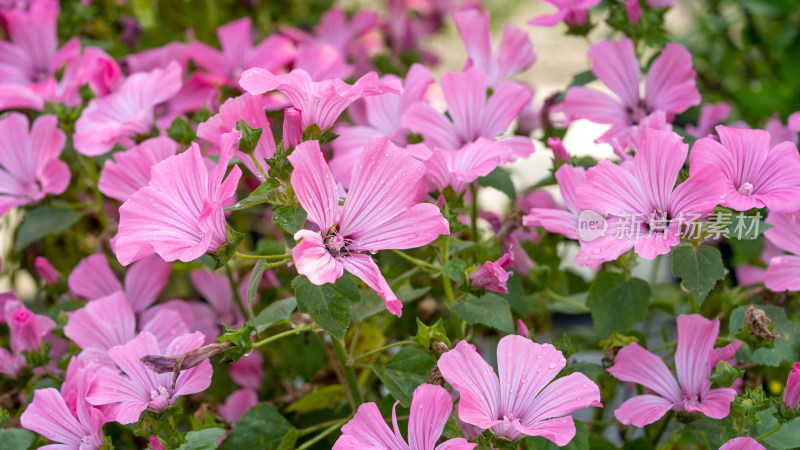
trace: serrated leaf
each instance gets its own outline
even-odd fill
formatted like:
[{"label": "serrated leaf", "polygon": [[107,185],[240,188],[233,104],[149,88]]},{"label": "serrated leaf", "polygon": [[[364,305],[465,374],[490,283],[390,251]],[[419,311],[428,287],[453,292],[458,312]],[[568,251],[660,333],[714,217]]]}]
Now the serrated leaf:
[{"label": "serrated leaf", "polygon": [[446,343],[450,348],[450,342],[448,338],[441,318],[432,325],[430,326],[425,325],[418,317],[416,319],[418,330],[416,335],[412,339],[418,347],[426,350],[430,348],[430,342],[432,339]]},{"label": "serrated leaf", "polygon": [[646,282],[637,278],[627,279],[623,274],[612,272],[602,272],[592,284],[587,297],[587,305],[590,310],[595,327],[602,338],[609,335],[615,330],[621,333],[625,333],[636,323],[643,320],[649,305],[650,289]]},{"label": "serrated leaf", "polygon": [[291,285],[296,297],[299,311],[310,315],[313,320],[333,337],[340,340],[344,337],[351,320],[350,307],[361,299],[359,290],[350,276],[345,275],[339,278],[335,284],[328,283],[320,286],[312,284],[305,276],[301,275],[292,280]]},{"label": "serrated leaf", "polygon": [[293,235],[303,227],[306,221],[307,215],[306,211],[299,205],[292,206],[280,206],[273,208],[274,213],[271,221],[288,233]]},{"label": "serrated leaf", "polygon": [[409,407],[411,402],[413,392],[418,386],[426,381],[429,372],[436,363],[433,357],[427,352],[412,346],[405,346],[385,364],[372,363],[372,368],[392,395],[405,407]]},{"label": "serrated leaf", "polygon": [[[744,345],[735,355],[737,360],[751,362],[761,365],[774,367],[778,366],[784,361],[796,361],[797,344],[800,339],[800,332],[795,324],[787,318],[785,310],[781,307],[770,305],[759,305],[758,307],[764,311],[770,319],[773,332],[779,336],[774,342],[772,348],[761,347],[753,351],[748,345]],[[729,323],[729,331],[736,332],[745,326],[744,321],[745,312],[747,305],[736,307],[731,313]]]},{"label": "serrated leaf", "polygon": [[290,316],[297,306],[296,298],[292,297],[280,300],[279,300],[271,304],[258,313],[255,319],[256,332],[259,333],[280,322],[287,321]]},{"label": "serrated leaf", "polygon": [[214,260],[215,264],[214,269],[218,269],[226,265],[229,260],[233,257],[239,245],[243,239],[244,234],[231,229],[229,231],[229,240],[224,244],[218,247],[217,248],[215,253],[210,255]]},{"label": "serrated leaf", "polygon": [[0,443],[2,443],[1,447],[6,450],[26,450],[32,445],[35,439],[35,434],[25,429],[17,428],[10,428],[8,429],[0,429]]},{"label": "serrated leaf", "polygon": [[315,391],[305,395],[299,399],[287,408],[288,412],[306,413],[331,408],[345,398],[345,393],[344,388],[340,385],[325,386]]},{"label": "serrated leaf", "polygon": [[478,184],[481,186],[494,188],[502,192],[511,199],[512,203],[516,201],[516,191],[512,180],[508,171],[500,167],[498,167],[487,175],[483,177],[478,178]]},{"label": "serrated leaf", "polygon": [[221,428],[208,428],[200,430],[187,432],[185,437],[187,441],[176,450],[212,450],[218,447],[216,444],[225,433],[225,430]]},{"label": "serrated leaf", "polygon": [[514,326],[509,304],[506,299],[493,293],[488,293],[480,297],[470,294],[464,300],[453,303],[451,306],[452,311],[461,317],[461,319],[470,324],[483,324],[508,333],[514,333]]},{"label": "serrated leaf", "polygon": [[269,404],[260,403],[254,406],[240,418],[220,447],[221,450],[240,450],[245,448],[254,449],[278,449],[285,435],[291,432],[293,428],[289,422],[281,415],[275,407]]},{"label": "serrated leaf", "polygon": [[277,191],[280,186],[280,182],[273,178],[269,178],[254,190],[245,198],[232,205],[225,208],[225,210],[229,210],[233,211],[246,209],[258,204],[264,203],[270,201],[270,196],[273,192]]},{"label": "serrated leaf", "polygon": [[244,119],[240,119],[236,125],[236,129],[242,133],[239,143],[239,151],[240,151],[248,155],[252,155],[258,144],[262,133],[262,128],[252,128]]},{"label": "serrated leaf", "polygon": [[710,246],[702,245],[697,247],[691,246],[680,246],[672,251],[673,262],[672,271],[675,277],[681,278],[683,287],[701,304],[708,294],[713,288],[717,282],[725,277],[725,270],[719,250]]},{"label": "serrated leaf", "polygon": [[77,211],[66,206],[59,206],[43,205],[34,208],[27,211],[17,232],[15,247],[15,251],[20,251],[24,249],[32,243],[48,235],[57,235],[62,233],[68,229],[82,218],[84,213]]},{"label": "serrated leaf", "polygon": [[467,266],[465,262],[459,258],[455,258],[447,261],[441,268],[443,274],[448,278],[454,281],[459,284],[464,283],[464,272]]}]

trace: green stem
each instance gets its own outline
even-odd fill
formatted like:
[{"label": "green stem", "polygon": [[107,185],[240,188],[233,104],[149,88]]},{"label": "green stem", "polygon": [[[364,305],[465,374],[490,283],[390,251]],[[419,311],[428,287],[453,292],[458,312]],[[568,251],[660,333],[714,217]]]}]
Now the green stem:
[{"label": "green stem", "polygon": [[256,260],[268,260],[285,259],[293,257],[289,254],[273,255],[259,255],[245,254],[236,252],[234,256],[241,259]]},{"label": "green stem", "polygon": [[708,450],[713,450],[708,441],[703,431],[700,431],[700,434],[703,440],[705,445]]},{"label": "green stem", "polygon": [[692,310],[692,313],[696,313],[695,314],[699,313],[699,306],[696,300],[693,295],[690,292],[688,295],[690,302]]},{"label": "green stem", "polygon": [[414,342],[410,340],[406,340],[402,341],[396,342],[395,343],[387,345],[364,353],[356,357],[352,361],[354,362],[377,353],[380,353],[390,348],[403,345],[407,345],[414,344]]},{"label": "green stem", "polygon": [[353,368],[349,365],[347,363],[348,358],[342,341],[332,338],[332,344],[343,370],[347,382],[349,398],[353,411],[354,411],[361,405],[362,401],[359,389]]},{"label": "green stem", "polygon": [[318,442],[330,434],[338,430],[339,429],[350,420],[349,416],[348,418],[337,421],[320,433],[313,438],[303,443],[301,446],[297,447],[297,450],[304,450],[310,447]]},{"label": "green stem", "polygon": [[410,262],[416,265],[424,267],[432,270],[439,271],[440,268],[432,264],[420,259],[411,256],[399,250],[393,249],[392,251],[396,254],[400,256]]},{"label": "green stem", "polygon": [[96,206],[96,210],[98,217],[98,219],[103,229],[107,228],[109,223],[104,211],[102,203],[103,199],[103,196],[98,187],[99,176],[95,164],[94,160],[83,156],[79,156],[80,161],[90,176],[92,183],[92,188]]},{"label": "green stem", "polygon": [[477,224],[478,208],[477,191],[475,183],[470,183],[470,191],[472,199],[470,215],[471,222],[471,226],[473,237],[474,243],[479,241]]},{"label": "green stem", "polygon": [[245,308],[238,291],[237,286],[233,277],[232,270],[229,265],[225,265],[226,272],[231,288],[233,292],[235,302],[242,315],[243,318],[247,318],[249,317],[252,322],[253,318],[252,315],[248,314],[247,310]]},{"label": "green stem", "polygon": [[674,411],[670,410],[667,414],[657,432],[653,438],[652,441],[653,446],[655,447],[661,439],[663,435],[666,430],[669,423],[674,415]]},{"label": "green stem", "polygon": [[253,348],[257,348],[290,335],[301,333],[306,331],[310,331],[316,328],[316,325],[310,325],[296,328],[286,331],[264,339],[253,344]]},{"label": "green stem", "polygon": [[303,436],[307,434],[312,433],[315,431],[327,428],[331,426],[341,424],[344,422],[349,421],[352,417],[352,415],[344,419],[336,419],[324,422],[311,426],[304,428],[298,430],[299,436]]},{"label": "green stem", "polygon": [[577,302],[569,298],[558,294],[549,289],[546,289],[547,294],[554,299],[570,305],[579,309],[583,311],[590,312],[590,310],[587,306]]},{"label": "green stem", "polygon": [[780,423],[774,428],[768,432],[759,436],[754,439],[758,441],[759,441],[768,437],[780,430],[783,425],[783,421],[782,423]]},{"label": "green stem", "polygon": [[268,175],[263,168],[256,157],[254,153],[251,153],[250,156],[260,174],[266,179],[269,178]]}]

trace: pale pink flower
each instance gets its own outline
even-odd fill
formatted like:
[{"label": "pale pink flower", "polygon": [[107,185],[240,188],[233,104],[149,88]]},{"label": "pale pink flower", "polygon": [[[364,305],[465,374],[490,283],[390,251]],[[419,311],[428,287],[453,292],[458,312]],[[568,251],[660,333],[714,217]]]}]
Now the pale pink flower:
[{"label": "pale pink flower", "polygon": [[112,270],[105,255],[101,253],[95,253],[81,260],[68,277],[68,285],[71,291],[77,296],[92,300],[98,299],[119,292],[123,292],[134,311],[138,314],[155,302],[169,280],[172,266],[156,255],[146,257],[131,265],[126,274],[123,287]]},{"label": "pale pink flower", "polygon": [[160,47],[147,49],[141,51],[137,53],[127,55],[122,60],[121,64],[127,73],[148,72],[157,69],[167,67],[172,61],[176,61],[185,71],[190,57],[190,45],[183,42],[175,41]]},{"label": "pale pink flower", "polygon": [[210,386],[212,374],[211,361],[205,360],[196,367],[182,371],[178,377],[173,389],[173,373],[158,374],[148,369],[140,358],[149,355],[176,355],[187,352],[203,345],[204,337],[198,332],[177,337],[166,347],[162,347],[151,333],[144,331],[126,344],[113,347],[109,351],[110,357],[124,374],[120,374],[118,370],[102,368],[96,373],[96,378],[87,395],[87,401],[94,405],[112,405],[108,411],[108,418],[123,424],[136,423],[145,408],[159,413],[174,403],[177,397],[201,392]]},{"label": "pale pink flower", "polygon": [[221,416],[229,423],[236,423],[241,417],[245,413],[253,406],[258,403],[258,396],[256,392],[250,389],[244,388],[233,392],[226,398],[224,403],[217,408]]},{"label": "pale pink flower", "polygon": [[599,4],[601,0],[540,0],[550,4],[558,9],[555,13],[534,18],[528,22],[529,25],[550,27],[555,25],[562,21],[568,26],[572,27],[577,26],[585,26],[588,22],[588,10],[593,7]]},{"label": "pale pink flower", "polygon": [[582,167],[575,167],[564,164],[556,171],[555,176],[566,209],[552,208],[543,208],[539,207],[530,209],[523,219],[523,225],[529,227],[540,226],[552,233],[561,234],[570,239],[578,240],[578,218],[581,211],[576,196],[578,188],[586,182],[586,170]]},{"label": "pale pink flower", "polygon": [[26,86],[9,83],[0,83],[0,110],[17,109],[30,109],[39,111],[43,109],[45,102],[43,98],[39,96],[36,92]]},{"label": "pale pink flower", "polygon": [[189,328],[191,332],[200,331],[204,336],[204,345],[206,345],[217,342],[217,338],[222,330],[217,316],[213,309],[206,303],[197,301],[186,301],[177,299],[173,299],[165,302],[156,304],[144,311],[140,315],[140,321],[145,324],[158,321],[161,316],[171,317],[172,314],[177,314]]},{"label": "pale pink flower", "polygon": [[719,450],[765,450],[764,446],[754,439],[749,437],[739,437],[730,440],[721,446]]},{"label": "pale pink flower", "polygon": [[432,152],[432,156],[425,161],[426,177],[433,187],[441,191],[450,186],[457,193],[463,192],[469,184],[481,177],[487,175],[499,166],[514,160],[514,153],[502,143],[483,138],[479,138],[473,142],[464,145],[460,150],[446,150],[438,148]]},{"label": "pale pink flower", "polygon": [[788,118],[787,125],[790,130],[795,133],[800,132],[800,112],[796,112],[791,114]]},{"label": "pale pink flower", "polygon": [[31,311],[18,300],[10,300],[5,302],[4,309],[5,319],[10,331],[10,346],[13,352],[18,355],[25,351],[35,352],[41,349],[42,339],[48,335],[56,326],[55,322],[47,316],[36,314]]},{"label": "pale pink flower", "polygon": [[373,72],[368,73],[350,85],[339,79],[319,81],[313,81],[307,72],[301,69],[294,70],[288,74],[276,75],[269,71],[257,68],[247,70],[243,73],[240,82],[241,87],[248,92],[256,95],[275,90],[280,91],[289,98],[293,106],[302,112],[302,121],[304,128],[314,124],[318,125],[321,130],[326,130],[334,125],[339,116],[355,101],[364,97],[386,93],[402,94],[403,90],[398,83],[386,83],[378,79],[377,75]]},{"label": "pale pink flower", "polygon": [[800,362],[796,362],[793,367],[788,376],[783,397],[783,403],[786,409],[797,409],[800,404]]},{"label": "pale pink flower", "polygon": [[[641,7],[638,0],[626,0],[626,11],[628,14],[631,23],[637,23],[642,14]],[[676,0],[647,0],[646,3],[648,7],[655,9],[664,9],[670,7]]]},{"label": "pale pink flower", "polygon": [[721,205],[740,211],[767,207],[771,211],[782,213],[794,212],[800,209],[800,155],[795,145],[786,141],[770,148],[770,134],[761,130],[746,130],[718,126],[716,130],[720,137],[720,143],[711,138],[700,139],[694,144],[690,156],[690,174],[696,173],[708,165],[718,168],[725,177],[725,197]]},{"label": "pale pink flower", "polygon": [[27,363],[26,358],[21,354],[15,354],[0,346],[0,373],[12,379],[16,379],[19,375],[21,369],[25,367]]},{"label": "pale pink flower", "polygon": [[114,153],[113,157],[106,160],[98,182],[98,189],[106,196],[122,202],[126,201],[138,190],[148,185],[152,167],[158,163],[177,153],[179,149],[178,143],[167,137],[157,137],[148,139],[125,151]]},{"label": "pale pink flower", "polygon": [[[225,324],[233,328],[241,326],[243,319],[239,306],[236,303],[235,296],[227,276],[220,274],[216,274],[200,269],[196,269],[189,273],[190,280],[195,288],[210,305],[215,312],[219,323]],[[242,302],[242,306],[247,311],[247,290],[250,279],[250,273],[237,285],[237,293]],[[258,303],[258,295],[253,301],[253,305]]]},{"label": "pale pink flower", "polygon": [[385,137],[375,137],[368,141],[354,167],[350,189],[343,207],[338,206],[339,194],[331,172],[324,160],[317,141],[302,142],[288,158],[294,167],[291,182],[301,204],[320,231],[302,230],[293,236],[299,241],[293,250],[293,257],[299,273],[307,276],[311,282],[318,285],[335,282],[342,274],[344,269],[361,279],[384,299],[389,310],[397,316],[401,315],[402,305],[369,255],[362,253],[388,249],[404,249],[420,247],[433,241],[441,234],[449,235],[449,226],[436,205],[420,202],[424,191],[424,168],[422,163],[402,152]]},{"label": "pale pink flower", "polygon": [[770,290],[778,292],[787,290],[794,291],[800,290],[800,213],[796,212],[787,214],[773,213],[769,214],[765,222],[773,226],[764,232],[764,236],[780,250],[791,254],[780,254],[771,258],[764,276],[765,286]]},{"label": "pale pink flower", "polygon": [[408,442],[404,439],[398,427],[395,409],[398,402],[395,402],[392,412],[392,421],[394,430],[390,429],[384,420],[376,404],[372,402],[360,405],[354,417],[342,427],[342,435],[333,446],[333,450],[361,449],[382,450],[470,450],[478,446],[460,438],[450,439],[436,446],[452,410],[452,400],[448,392],[439,385],[423,384],[416,388],[413,394],[409,417],[408,432]]},{"label": "pale pink flower", "polygon": [[58,101],[70,108],[75,108],[82,104],[80,88],[87,84],[97,97],[107,95],[116,87],[122,75],[121,69],[114,59],[102,50],[95,47],[86,47],[82,55],[68,62],[61,77],[50,96],[50,101]]},{"label": "pale pink flower", "polygon": [[155,69],[150,72],[142,72],[131,75],[122,83],[116,91],[106,96],[91,100],[75,124],[74,142],[76,150],[87,156],[97,156],[106,153],[117,143],[127,148],[135,144],[135,138],[140,135],[149,135],[155,122],[155,107],[173,97],[182,87],[182,71],[178,62],[172,62],[164,69]]},{"label": "pale pink flower", "polygon": [[319,81],[337,78],[349,78],[354,72],[354,67],[347,63],[346,56],[331,45],[312,42],[298,45],[296,58],[293,65],[293,69],[300,69],[306,71],[313,81]]},{"label": "pale pink flower", "polygon": [[177,117],[187,120],[187,113],[202,111],[207,108],[210,112],[214,112],[219,105],[218,100],[220,93],[218,87],[212,82],[208,80],[198,73],[194,73],[183,83],[181,89],[168,99],[156,105],[154,110],[156,126],[161,130],[167,130]]},{"label": "pale pink flower", "polygon": [[209,72],[213,80],[218,83],[238,87],[239,78],[244,71],[251,68],[259,68],[274,72],[293,61],[295,57],[295,47],[288,38],[273,34],[254,47],[251,29],[251,20],[248,16],[230,22],[218,28],[217,33],[222,50],[220,51],[200,42],[192,42],[190,50],[191,59],[201,68]]},{"label": "pale pink flower", "polygon": [[507,24],[504,30],[502,38],[496,54],[492,50],[492,46],[489,25],[489,12],[472,9],[453,12],[453,18],[466,48],[468,59],[465,69],[474,68],[484,71],[488,76],[488,85],[494,87],[509,77],[527,70],[537,59],[527,33],[512,25]]},{"label": "pale pink flower", "polygon": [[776,113],[769,119],[764,128],[771,136],[771,147],[777,146],[779,144],[787,141],[796,146],[799,142],[798,133],[794,130],[792,128],[791,124],[784,125],[779,115]]},{"label": "pale pink flower", "polygon": [[[486,73],[477,69],[469,69],[462,73],[449,72],[442,75],[440,83],[448,108],[449,118],[425,102],[414,103],[402,117],[402,125],[413,132],[421,134],[429,148],[456,149],[481,137],[493,140],[506,131],[513,120],[531,100],[532,94],[528,88],[516,82],[506,81],[496,86],[492,95],[487,100],[488,77]],[[498,141],[510,149],[516,158],[529,156],[535,150],[531,141],[527,136],[512,136]]]},{"label": "pale pink flower", "polygon": [[632,42],[627,38],[623,38],[618,42],[605,40],[595,44],[589,49],[588,54],[592,61],[592,71],[615,95],[611,95],[582,86],[569,88],[563,102],[557,107],[566,117],[569,122],[579,119],[587,119],[593,122],[612,125],[611,129],[598,139],[599,142],[617,143],[617,146],[635,148],[637,128],[647,117],[659,112],[664,114],[664,120],[668,123],[672,122],[674,115],[700,103],[701,98],[695,84],[696,73],[692,68],[691,54],[680,44],[669,43],[649,68],[644,95],[640,96],[640,68]]},{"label": "pale pink flower", "polygon": [[34,266],[38,275],[44,282],[48,284],[52,284],[57,283],[60,276],[58,271],[50,262],[45,256],[40,256],[35,258],[34,262]]},{"label": "pale pink flower", "polygon": [[47,194],[57,195],[63,193],[69,185],[71,175],[67,164],[59,160],[66,138],[65,133],[58,128],[56,116],[46,115],[37,118],[30,129],[27,117],[19,113],[11,113],[0,119],[0,217],[12,208],[41,201]]},{"label": "pale pink flower", "polygon": [[513,264],[513,253],[507,252],[495,262],[487,261],[476,270],[469,274],[470,283],[470,287],[477,288],[499,293],[508,293],[507,283],[509,276],[514,273],[506,270]]},{"label": "pale pink flower", "polygon": [[263,371],[264,361],[263,355],[257,351],[253,351],[229,366],[229,375],[234,382],[243,387],[256,391],[260,389],[264,375]]},{"label": "pale pink flower", "polygon": [[730,353],[730,349],[741,347],[741,342],[735,342],[723,348],[715,349],[714,345],[719,332],[719,319],[709,320],[697,314],[678,316],[677,321],[677,347],[675,358],[677,381],[661,358],[635,343],[630,344],[621,349],[617,355],[613,366],[608,369],[609,373],[620,381],[639,384],[652,393],[631,397],[615,410],[615,416],[622,424],[642,427],[657,421],[669,410],[692,413],[701,412],[714,419],[721,419],[728,416],[731,403],[736,396],[736,391],[731,388],[711,389],[712,382],[708,378],[716,364]]},{"label": "pale pink flower", "polygon": [[[412,104],[422,101],[429,86],[434,82],[430,70],[420,64],[413,64],[407,73],[403,85],[402,96],[391,93],[367,97],[356,102],[349,108],[348,113],[355,125],[340,124],[333,131],[340,136],[333,141],[334,156],[329,165],[336,180],[348,188],[352,168],[359,156],[361,150],[368,139],[374,136],[388,136],[397,146],[406,146],[409,132],[401,123],[402,116]],[[400,79],[392,75],[386,75],[381,79],[388,83],[400,84]]]},{"label": "pale pink flower", "polygon": [[725,121],[731,112],[731,105],[725,102],[719,102],[712,104],[706,104],[701,107],[699,118],[696,126],[691,124],[686,125],[685,129],[688,134],[698,139],[707,137],[713,132],[715,127]]},{"label": "pale pink flower", "polygon": [[[736,280],[738,285],[747,286],[764,282],[766,268],[745,263],[741,263],[735,267]],[[764,241],[764,248],[759,257],[760,261],[764,263],[764,266],[768,266],[772,258],[784,255],[784,251],[773,243],[767,237]]]},{"label": "pale pink flower", "polygon": [[586,181],[576,189],[577,206],[582,210],[589,210],[608,218],[608,227],[605,234],[593,240],[581,242],[582,251],[576,256],[576,263],[595,269],[603,262],[614,260],[632,248],[640,256],[646,259],[653,259],[659,255],[667,253],[681,241],[682,226],[707,217],[720,202],[724,192],[724,178],[717,168],[706,166],[694,171],[688,179],[676,187],[677,179],[688,153],[688,147],[678,134],[646,128],[633,161],[624,167],[604,159],[586,173]]},{"label": "pale pink flower", "polygon": [[498,376],[471,344],[461,341],[451,350],[441,356],[438,365],[444,379],[459,392],[458,416],[460,420],[484,430],[489,428],[497,436],[513,441],[524,436],[540,436],[562,446],[570,442],[576,433],[575,425],[570,413],[583,408],[593,406],[601,407],[599,387],[582,373],[576,372],[553,381],[566,364],[563,354],[550,344],[536,344],[531,339],[518,335],[508,335],[501,339],[497,348]]},{"label": "pale pink flower", "polygon": [[223,208],[231,204],[242,171],[236,165],[225,179],[228,163],[236,150],[241,133],[234,132],[223,135],[219,160],[215,167],[209,168],[201,155],[199,146],[195,143],[185,152],[162,161],[153,167],[149,184],[132,195],[120,208],[120,222],[115,247],[118,260],[124,265],[155,253],[167,261],[180,260],[186,262],[192,261],[224,244],[228,240]]}]

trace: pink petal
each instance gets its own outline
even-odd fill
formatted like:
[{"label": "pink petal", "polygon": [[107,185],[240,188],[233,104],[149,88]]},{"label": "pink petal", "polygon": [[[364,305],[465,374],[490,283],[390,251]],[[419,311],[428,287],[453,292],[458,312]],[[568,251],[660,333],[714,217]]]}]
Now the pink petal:
[{"label": "pink petal", "polygon": [[787,251],[796,255],[800,255],[800,214],[796,213],[785,214],[779,213],[770,213],[765,222],[773,226],[772,228],[763,233],[768,239],[772,243],[781,250]]},{"label": "pink petal", "polygon": [[591,407],[602,407],[600,400],[600,391],[598,386],[582,373],[577,372],[558,379],[547,386],[538,394],[523,418],[522,423],[527,426],[532,426],[535,422],[567,415],[582,408]]},{"label": "pink petal", "polygon": [[408,442],[410,448],[429,449],[434,448],[452,411],[452,399],[447,391],[439,385],[423,384],[414,390],[410,411],[408,430]]},{"label": "pink petal", "polygon": [[440,78],[440,83],[456,132],[463,142],[469,142],[480,136],[484,128],[490,129],[491,124],[485,127],[482,122],[486,100],[487,76],[485,72],[475,69],[471,69],[463,73],[447,72]]},{"label": "pink petal", "polygon": [[[620,350],[616,357],[614,365],[607,370],[610,374],[621,381],[639,384],[655,392],[668,400],[672,404],[679,403],[681,396],[681,390],[674,377],[665,364],[659,357],[641,347],[636,343],[631,343]],[[704,362],[708,361],[707,354]]]},{"label": "pink petal", "polygon": [[350,273],[354,275],[363,281],[371,288],[377,292],[384,301],[389,311],[398,317],[402,315],[402,304],[392,290],[381,273],[376,263],[367,254],[352,254],[340,259],[341,265]]},{"label": "pink petal", "polygon": [[489,25],[489,15],[488,11],[481,12],[475,9],[464,9],[466,10],[457,11],[452,14],[455,24],[463,42],[469,59],[467,65],[487,72],[491,64],[493,55],[491,45]]},{"label": "pink petal", "polygon": [[563,446],[570,442],[576,433],[574,422],[571,416],[562,417],[538,422],[529,427],[519,423],[514,425],[515,429],[520,433],[530,436],[540,436],[551,441],[559,446]]},{"label": "pink petal", "polygon": [[434,449],[437,450],[471,450],[477,447],[478,443],[470,443],[463,438],[455,438],[446,441],[441,444]]},{"label": "pink petal", "polygon": [[360,405],[354,417],[346,424],[342,428],[343,437],[349,437],[353,439],[338,439],[333,448],[338,449],[358,448],[363,449],[374,448],[392,450],[405,450],[410,447],[398,436],[393,433],[384,420],[376,404],[371,402]]},{"label": "pink petal", "polygon": [[764,275],[764,282],[766,287],[771,290],[776,292],[787,291],[800,291],[800,256],[788,255],[773,258],[770,262]]},{"label": "pink petal", "polygon": [[587,52],[592,61],[592,72],[630,108],[637,108],[639,104],[639,93],[640,71],[634,48],[630,39],[623,38],[618,42],[604,40],[593,45]]},{"label": "pink petal", "polygon": [[659,57],[653,62],[648,73],[646,84],[645,103],[653,110],[659,110],[668,113],[680,113],[692,106],[700,104],[701,98],[695,84],[696,73],[692,68],[691,54],[681,45],[673,43],[668,43]]},{"label": "pink petal", "polygon": [[630,126],[631,119],[625,105],[607,94],[599,91],[579,86],[570,88],[567,92],[564,101],[556,107],[558,111],[563,112],[568,123],[578,119],[587,119],[593,122],[599,123]]},{"label": "pink petal", "polygon": [[300,230],[294,236],[295,240],[299,241],[292,250],[293,259],[299,274],[306,275],[313,284],[320,285],[327,283],[334,283],[343,274],[343,267],[341,262],[330,255],[319,233],[314,232],[307,230]]},{"label": "pink petal", "polygon": [[172,266],[156,255],[152,255],[136,262],[130,266],[125,278],[125,292],[135,312],[139,313],[155,302],[161,292],[168,282]]},{"label": "pink petal", "polygon": [[[157,314],[144,315],[140,318],[139,323],[140,331],[151,332],[158,342],[159,348],[166,348],[173,340],[179,336],[191,333],[191,331],[185,322],[191,320],[191,316],[182,315],[178,310],[167,307],[159,310]],[[191,323],[195,326],[199,325],[196,323]]]},{"label": "pink petal", "polygon": [[302,206],[307,212],[310,219],[324,232],[330,229],[337,220],[338,212],[338,197],[336,185],[334,178],[323,157],[317,141],[307,141],[298,145],[294,151],[288,158],[294,168],[291,179],[292,186]]},{"label": "pink petal", "polygon": [[223,404],[218,407],[218,411],[228,423],[236,423],[242,415],[248,411],[253,406],[258,403],[258,398],[257,393],[249,389],[239,389],[228,396]]},{"label": "pink petal", "polygon": [[127,201],[133,193],[148,184],[152,167],[167,158],[174,155],[178,152],[178,144],[166,137],[156,137],[144,141],[140,144],[126,151],[115,153],[112,159],[107,159],[101,173],[98,185],[99,190],[107,196],[123,202]]},{"label": "pink petal", "polygon": [[410,106],[402,117],[402,126],[410,130],[415,133],[422,135],[426,144],[430,147],[437,147],[445,149],[455,149],[460,147],[461,140],[453,124],[441,113],[435,109],[428,103],[419,102]]},{"label": "pink petal", "polygon": [[491,96],[486,103],[485,111],[482,115],[482,120],[480,126],[480,136],[492,139],[506,131],[512,122],[521,112],[525,106],[529,104],[532,98],[532,91],[527,87],[518,83],[507,81],[497,86]]},{"label": "pink petal", "polygon": [[696,405],[685,405],[686,410],[690,412],[702,412],[707,416],[714,419],[722,419],[728,416],[730,412],[730,404],[735,399],[737,394],[735,389],[729,388],[718,388],[706,393],[701,399],[700,403]]},{"label": "pink petal", "polygon": [[765,450],[765,447],[759,443],[755,439],[748,437],[740,437],[729,440],[721,446],[719,450]]},{"label": "pink petal", "polygon": [[509,416],[517,417],[524,421],[531,420],[536,417],[535,400],[540,391],[553,379],[566,364],[566,360],[562,353],[549,344],[538,344],[526,338],[516,335],[510,335],[501,339],[497,348],[497,355],[500,389],[500,406],[503,413]]},{"label": "pink petal", "polygon": [[84,436],[88,435],[89,431],[77,421],[68,408],[59,392],[54,387],[34,390],[33,401],[22,414],[20,418],[21,425],[25,428],[40,434],[53,441],[70,445],[72,449],[79,447]]},{"label": "pink petal", "polygon": [[90,302],[84,307],[70,314],[70,318],[64,329],[64,334],[80,348],[85,349],[94,347],[106,351],[115,346],[124,344],[136,336],[135,327],[136,321],[134,313],[124,293],[120,291]]},{"label": "pink petal", "polygon": [[633,425],[639,427],[643,427],[659,420],[674,406],[673,402],[657,395],[638,395],[627,400],[618,408],[614,412],[616,418],[624,425]]},{"label": "pink petal", "polygon": [[10,83],[0,83],[0,110],[19,109],[28,109],[40,111],[44,108],[44,99],[34,91],[24,86]]},{"label": "pink petal", "polygon": [[90,299],[97,299],[123,290],[122,286],[116,276],[112,271],[107,259],[105,255],[101,253],[96,253],[83,259],[79,263],[73,270],[68,278],[68,284],[72,292],[76,295]]},{"label": "pink petal", "polygon": [[690,396],[695,395],[700,395],[708,391],[711,383],[707,378],[712,369],[709,365],[710,355],[719,332],[719,319],[709,320],[697,314],[682,315],[677,318],[677,347],[675,355],[675,363],[678,379],[684,393]]}]

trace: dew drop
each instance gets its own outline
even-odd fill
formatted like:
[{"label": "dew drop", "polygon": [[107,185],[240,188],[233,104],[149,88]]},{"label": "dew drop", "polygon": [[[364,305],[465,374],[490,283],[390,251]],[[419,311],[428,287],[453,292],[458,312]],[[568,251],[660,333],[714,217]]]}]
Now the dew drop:
[{"label": "dew drop", "polygon": [[594,249],[593,249],[591,253],[594,255],[598,255],[600,254],[600,250],[596,248]]},{"label": "dew drop", "polygon": [[536,371],[537,373],[541,373],[543,370],[542,368],[538,368]]},{"label": "dew drop", "polygon": [[556,363],[550,363],[549,366],[550,369],[555,369],[557,365]]},{"label": "dew drop", "polygon": [[589,387],[590,386],[586,383],[583,383],[582,385],[582,389],[583,387],[584,389]]}]

